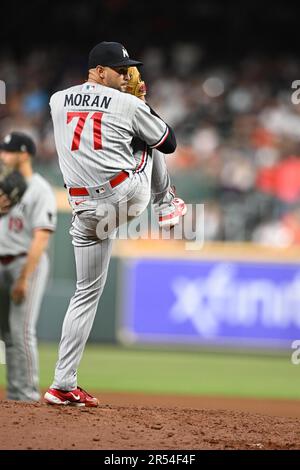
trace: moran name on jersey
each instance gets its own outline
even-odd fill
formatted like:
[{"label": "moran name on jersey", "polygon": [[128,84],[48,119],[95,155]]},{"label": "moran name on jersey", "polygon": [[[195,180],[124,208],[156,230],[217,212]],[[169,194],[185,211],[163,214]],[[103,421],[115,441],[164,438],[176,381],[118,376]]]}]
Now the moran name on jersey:
[{"label": "moran name on jersey", "polygon": [[74,106],[79,107],[90,107],[103,108],[108,109],[112,98],[111,97],[95,95],[83,94],[78,93],[74,95],[75,94],[65,94],[64,107]]}]

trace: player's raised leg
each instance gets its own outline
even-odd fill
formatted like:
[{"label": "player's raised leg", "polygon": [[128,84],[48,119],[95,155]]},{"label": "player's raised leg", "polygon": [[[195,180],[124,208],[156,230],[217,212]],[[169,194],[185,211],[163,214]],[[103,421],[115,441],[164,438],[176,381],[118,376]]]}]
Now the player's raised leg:
[{"label": "player's raised leg", "polygon": [[186,205],[182,199],[176,197],[175,188],[171,184],[169,175],[166,164],[164,155],[160,152],[156,150],[153,150],[152,159],[153,157],[152,176],[151,182],[152,202],[156,214],[157,214],[159,225],[160,227],[169,229],[178,224],[181,217],[185,215],[187,211]]}]

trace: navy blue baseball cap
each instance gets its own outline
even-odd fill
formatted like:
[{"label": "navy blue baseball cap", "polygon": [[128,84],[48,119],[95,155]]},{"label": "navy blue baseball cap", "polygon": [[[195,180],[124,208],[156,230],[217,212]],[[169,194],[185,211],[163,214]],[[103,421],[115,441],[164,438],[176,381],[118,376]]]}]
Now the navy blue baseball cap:
[{"label": "navy blue baseball cap", "polygon": [[107,42],[103,41],[93,47],[89,54],[88,67],[90,69],[97,67],[99,65],[111,67],[126,66],[130,67],[131,66],[143,65],[142,62],[137,61],[129,58],[129,54],[123,45],[119,43],[115,42]]},{"label": "navy blue baseball cap", "polygon": [[31,137],[23,133],[19,132],[12,132],[5,136],[3,140],[0,144],[0,150],[4,150],[8,152],[27,152],[31,155],[34,156],[36,152],[36,147],[34,142]]}]

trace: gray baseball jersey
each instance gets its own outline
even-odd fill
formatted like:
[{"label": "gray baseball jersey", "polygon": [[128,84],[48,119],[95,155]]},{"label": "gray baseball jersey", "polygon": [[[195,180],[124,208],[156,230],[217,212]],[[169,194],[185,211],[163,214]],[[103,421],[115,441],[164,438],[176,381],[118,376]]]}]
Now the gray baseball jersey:
[{"label": "gray baseball jersey", "polygon": [[[19,304],[14,303],[10,297],[11,289],[18,278],[26,261],[26,256],[16,258],[8,264],[0,262],[0,335],[4,340],[6,347],[7,377],[7,395],[8,399],[32,401],[39,400],[38,355],[36,333],[36,325],[40,311],[40,307],[47,283],[49,262],[47,254],[43,253],[35,270],[30,277],[28,284],[27,294],[24,301]],[[0,256],[16,255],[28,252],[33,236],[33,230],[40,228],[54,231],[56,224],[56,205],[54,193],[46,180],[38,174],[34,173],[28,184],[28,187],[19,204],[13,207],[7,215],[0,217]]]},{"label": "gray baseball jersey", "polygon": [[26,191],[20,202],[10,210],[10,212],[0,218],[0,256],[15,255],[25,252],[27,252],[32,241],[32,236],[33,230],[38,228],[47,229],[54,231],[56,226],[56,203],[53,191],[49,184],[41,175],[34,173],[29,183]]},{"label": "gray baseball jersey", "polygon": [[[136,162],[133,152],[132,140],[135,136],[147,143],[150,148],[156,148],[167,138],[169,130],[166,124],[159,118],[151,114],[149,107],[141,100],[133,96],[99,84],[87,83],[54,93],[50,100],[51,113],[53,121],[56,146],[59,158],[59,164],[67,187],[94,187],[105,182],[122,170],[135,171],[143,166],[144,161]],[[145,158],[143,152],[140,157]]]}]

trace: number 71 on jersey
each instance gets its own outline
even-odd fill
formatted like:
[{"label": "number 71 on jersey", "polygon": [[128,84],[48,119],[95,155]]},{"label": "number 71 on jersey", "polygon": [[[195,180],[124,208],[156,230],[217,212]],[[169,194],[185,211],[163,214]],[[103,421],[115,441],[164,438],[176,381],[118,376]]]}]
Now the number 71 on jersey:
[{"label": "number 71 on jersey", "polygon": [[90,112],[67,112],[67,124],[69,124],[73,119],[78,118],[78,121],[75,128],[71,148],[72,151],[75,151],[79,149],[81,137],[87,118],[94,120],[93,121],[93,132],[94,150],[102,150],[102,139],[101,124],[103,113],[101,112],[95,112],[89,117]]}]

